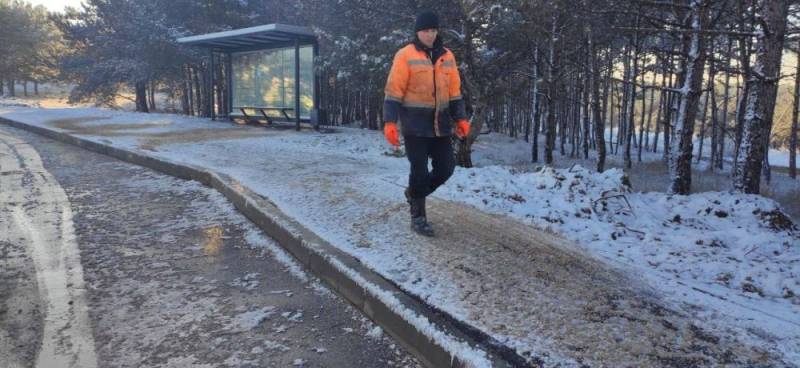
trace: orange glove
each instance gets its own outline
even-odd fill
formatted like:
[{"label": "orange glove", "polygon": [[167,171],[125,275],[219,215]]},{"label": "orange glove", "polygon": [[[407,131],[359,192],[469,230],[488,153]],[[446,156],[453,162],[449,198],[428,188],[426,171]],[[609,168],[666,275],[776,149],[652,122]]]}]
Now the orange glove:
[{"label": "orange glove", "polygon": [[386,122],[384,126],[384,135],[386,139],[391,145],[395,146],[399,146],[399,140],[397,127],[396,123],[392,122]]},{"label": "orange glove", "polygon": [[468,121],[464,119],[463,119],[456,121],[456,126],[455,133],[457,137],[462,139],[469,135],[470,129],[470,125]]}]

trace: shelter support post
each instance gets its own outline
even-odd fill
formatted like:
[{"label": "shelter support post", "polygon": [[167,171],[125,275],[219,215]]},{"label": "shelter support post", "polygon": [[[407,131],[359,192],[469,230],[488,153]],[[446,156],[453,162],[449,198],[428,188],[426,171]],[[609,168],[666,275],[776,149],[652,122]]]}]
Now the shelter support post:
[{"label": "shelter support post", "polygon": [[214,71],[215,67],[214,62],[214,53],[213,49],[209,49],[209,57],[208,80],[208,85],[207,92],[208,100],[207,111],[212,120],[215,120],[216,116],[214,107],[215,103],[214,97]]},{"label": "shelter support post", "polygon": [[232,59],[232,55],[231,51],[226,53],[225,65],[226,87],[225,86],[226,94],[226,106],[225,108],[226,114],[229,118],[233,110],[233,92]]},{"label": "shelter support post", "polygon": [[295,39],[295,50],[294,83],[295,110],[295,114],[296,128],[299,132],[300,128],[300,67],[300,43],[299,39]]},{"label": "shelter support post", "polygon": [[319,50],[319,43],[315,40],[313,44],[313,58],[312,65],[314,78],[313,103],[312,113],[315,113],[316,121],[312,121],[316,129],[318,129],[322,122],[322,118],[323,116],[320,104],[320,96],[321,90],[320,86],[322,82],[319,70],[317,67],[316,62],[318,60]]}]

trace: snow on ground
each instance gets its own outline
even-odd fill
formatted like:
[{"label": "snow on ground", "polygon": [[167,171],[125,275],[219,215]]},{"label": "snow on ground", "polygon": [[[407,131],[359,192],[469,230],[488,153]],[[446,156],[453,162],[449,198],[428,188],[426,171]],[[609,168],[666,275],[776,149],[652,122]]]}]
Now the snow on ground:
[{"label": "snow on ground", "polygon": [[[725,299],[743,307],[737,313],[744,319],[760,320],[756,312],[767,312],[786,322],[761,327],[779,336],[785,336],[785,327],[790,326],[795,339],[800,328],[800,232],[780,210],[775,202],[760,196],[717,192],[706,192],[687,196],[631,192],[626,185],[623,172],[614,168],[599,175],[578,165],[569,169],[543,168],[540,172],[522,173],[501,165],[475,169],[459,169],[438,195],[448,199],[465,202],[486,211],[505,214],[566,236],[600,257],[648,277],[667,294],[679,299],[688,299],[680,291],[687,286],[710,296],[693,302],[724,308],[716,299]],[[790,347],[785,353],[799,357],[797,347]]]},{"label": "snow on ground", "polygon": [[234,317],[230,325],[225,328],[234,332],[247,331],[256,327],[269,317],[276,312],[274,306],[268,306],[241,313]]},{"label": "snow on ground", "polygon": [[[730,327],[741,331],[741,338],[756,343],[775,341],[789,361],[800,361],[800,232],[769,198],[725,192],[704,192],[681,197],[657,192],[634,192],[626,185],[623,171],[614,168],[600,174],[580,166],[534,171],[519,166],[530,157],[529,144],[492,133],[479,139],[473,156],[478,168],[457,169],[452,179],[434,196],[471,205],[484,211],[503,214],[562,235],[576,242],[598,258],[639,276],[676,303],[699,305],[709,308],[697,314],[711,329]],[[365,209],[382,203],[361,203],[323,182],[315,193],[293,193],[291,187],[281,187],[265,179],[263,169],[270,167],[271,160],[289,161],[283,165],[289,172],[267,174],[283,178],[289,176],[359,181],[370,198],[393,198],[406,181],[407,163],[405,158],[393,157],[379,133],[341,127],[336,134],[272,132],[270,137],[237,138],[237,145],[226,146],[224,141],[181,143],[153,147],[153,151],[164,157],[192,164],[204,164],[233,176],[260,193],[268,194],[288,214],[305,216],[313,231],[385,274],[392,274],[399,258],[391,249],[369,249],[353,244],[342,217],[357,218],[369,212]],[[0,106],[0,116],[51,127],[52,119],[99,117],[83,125],[148,124],[145,128],[122,127],[116,131],[157,134],[188,125],[206,129],[230,129],[231,124],[211,123],[204,119],[168,115],[123,113],[97,109],[43,110]],[[330,213],[325,208],[309,208],[303,196],[339,196],[341,201],[352,201],[342,213]],[[132,149],[143,149],[133,134],[114,136],[99,135],[92,138],[98,141],[109,140]],[[230,149],[254,153],[255,168],[226,158],[223,153]],[[449,294],[443,287],[422,282],[418,286],[420,295]],[[448,311],[462,308],[457,302]],[[661,154],[652,154],[654,161]]]},{"label": "snow on ground", "polygon": [[[789,154],[788,149],[770,149],[768,152],[768,161],[771,166],[780,167],[789,167]],[[725,143],[725,160],[732,163],[735,147],[732,141],[728,140]],[[710,153],[711,139],[706,137],[703,143],[703,159],[708,158]],[[696,135],[693,140],[693,157],[697,157],[700,152],[700,139]],[[659,138],[659,143],[656,152],[659,156],[663,151],[663,133]],[[655,133],[649,133],[649,143],[655,142]],[[611,138],[610,131],[606,129],[606,142],[610,142]],[[636,157],[637,148],[632,146],[632,156]],[[800,164],[800,154],[796,154],[798,161]],[[622,151],[623,147],[621,145],[618,150]],[[618,137],[614,136],[614,143]],[[639,141],[637,140],[634,144]]]},{"label": "snow on ground", "polygon": [[506,167],[490,166],[477,169],[461,169],[437,195],[451,200],[464,202],[487,211],[508,214],[543,228],[550,228],[603,255],[672,274],[677,278],[722,285],[738,293],[788,301],[800,306],[800,234],[775,203],[760,196],[715,192],[709,192],[684,196],[671,196],[661,193],[632,193],[624,184],[624,173],[616,168],[598,174],[579,166],[568,169],[544,168],[536,173],[520,173]]},{"label": "snow on ground", "polygon": [[[519,139],[513,138],[500,134],[493,133],[482,135],[475,145],[472,162],[478,167],[497,165],[509,166],[522,171],[531,171],[540,168],[543,156],[543,143],[540,138],[539,153],[539,163],[531,163],[531,144]],[[642,162],[638,162],[637,154],[633,152],[633,168],[626,171],[634,190],[644,192],[652,191],[661,192],[667,190],[670,177],[661,152],[642,152]],[[800,181],[792,179],[783,171],[773,170],[772,180],[768,183],[762,179],[761,194],[780,203],[782,210],[796,221],[800,221],[800,203],[797,199],[800,194]],[[705,155],[703,160],[693,162],[692,185],[692,193],[727,191],[732,190],[732,158],[727,162],[722,170],[711,170]],[[569,145],[566,145],[566,155],[562,155],[560,151],[556,151],[553,166],[557,168],[568,168],[575,164],[588,168],[596,168],[596,152],[590,150],[588,159],[570,157]],[[609,153],[606,160],[606,168],[624,168],[621,146],[617,155]],[[789,159],[785,151],[781,157],[785,161]]]},{"label": "snow on ground", "polygon": [[[517,164],[531,161],[531,145],[520,138],[512,138],[506,135],[492,132],[481,136],[476,144],[476,153],[478,158],[483,157],[489,162],[508,164]],[[789,152],[785,149],[770,149],[768,153],[770,166],[789,168]],[[643,150],[642,157],[643,161],[654,161],[661,160],[663,153],[663,134],[655,152]],[[695,162],[695,166],[705,169],[710,151],[710,139],[706,138],[703,147],[703,161],[699,164]],[[733,162],[734,145],[726,141],[726,162]],[[609,154],[608,159],[614,160],[621,159],[624,146],[618,147],[614,138],[614,149],[618,151],[618,155]],[[700,151],[700,140],[696,137],[693,143],[693,157],[696,159]],[[634,145],[631,149],[632,160],[637,160],[638,147]],[[540,160],[543,156],[542,152],[544,145],[543,136],[539,134],[540,142]],[[611,139],[610,130],[606,130],[606,142],[608,146]],[[656,134],[651,132],[649,141],[651,146]],[[569,155],[570,146],[568,142],[565,146]],[[796,154],[797,161],[800,166],[800,154]],[[561,146],[557,138],[557,151]],[[594,152],[590,150],[590,157],[594,158]]]},{"label": "snow on ground", "polygon": [[[785,167],[789,168],[789,163],[790,155],[788,150],[782,150],[770,149],[768,154],[769,156],[769,161],[770,165],[774,166]],[[800,165],[800,154],[796,154],[796,162]]]}]

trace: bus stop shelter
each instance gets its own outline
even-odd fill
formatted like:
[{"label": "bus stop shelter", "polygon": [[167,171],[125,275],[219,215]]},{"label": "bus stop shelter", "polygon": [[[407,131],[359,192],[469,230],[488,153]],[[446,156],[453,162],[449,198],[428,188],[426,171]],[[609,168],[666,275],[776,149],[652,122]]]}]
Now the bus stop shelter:
[{"label": "bus stop shelter", "polygon": [[[258,26],[180,38],[176,41],[181,44],[207,49],[210,57],[209,75],[206,79],[210,86],[218,85],[215,62],[216,55],[224,66],[225,101],[218,107],[220,114],[232,119],[240,116],[248,121],[251,117],[248,113],[259,114],[270,123],[274,121],[294,121],[298,130],[302,121],[308,123],[317,128],[320,122],[318,77],[314,67],[319,51],[316,36],[310,28],[283,24],[270,24]],[[208,88],[210,112],[212,119],[216,118],[213,95],[214,89]]]}]

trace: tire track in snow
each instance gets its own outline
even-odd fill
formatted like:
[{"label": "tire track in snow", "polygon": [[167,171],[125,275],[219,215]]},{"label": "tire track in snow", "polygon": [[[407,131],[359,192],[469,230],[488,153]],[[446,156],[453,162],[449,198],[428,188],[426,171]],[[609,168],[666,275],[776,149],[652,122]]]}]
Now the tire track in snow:
[{"label": "tire track in snow", "polygon": [[34,262],[41,299],[45,309],[44,329],[40,348],[35,367],[82,367],[93,368],[97,366],[95,347],[88,313],[82,268],[72,221],[72,212],[66,194],[50,173],[46,171],[37,152],[26,143],[0,130],[0,168],[5,174],[0,176],[0,202],[11,208],[10,229],[16,234],[8,234],[9,238],[19,238],[24,242]]}]

